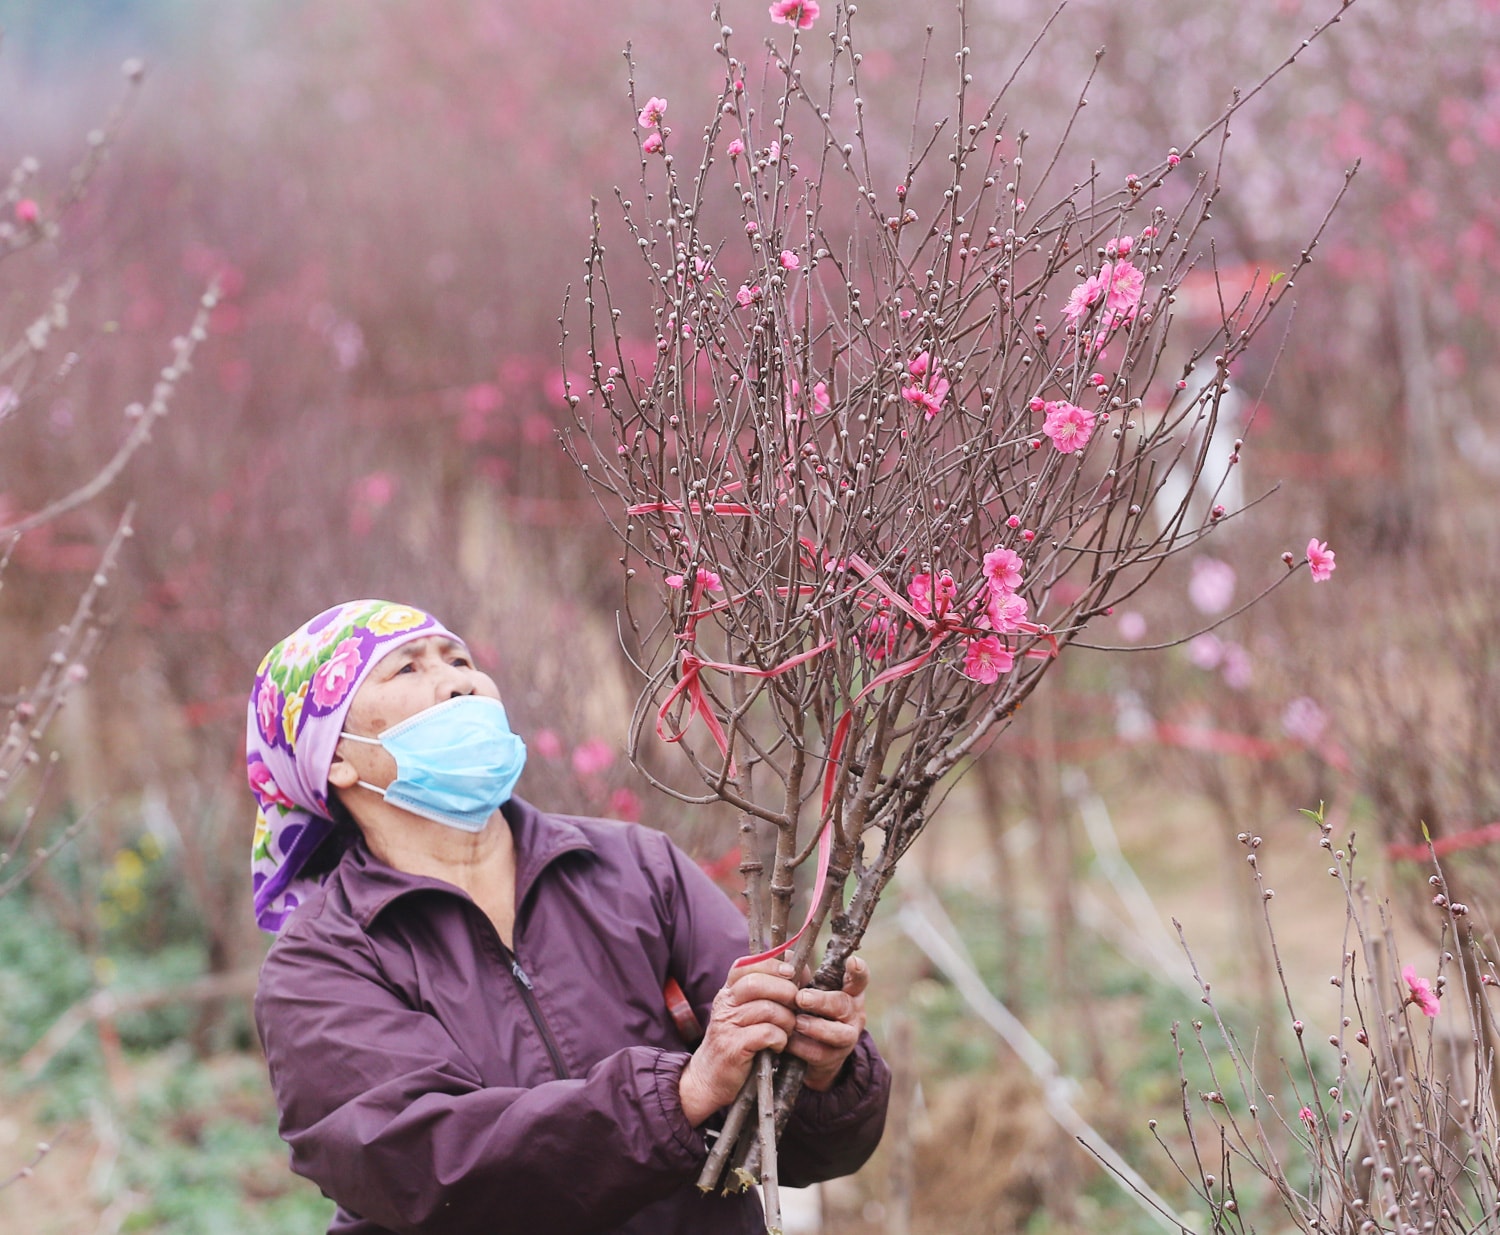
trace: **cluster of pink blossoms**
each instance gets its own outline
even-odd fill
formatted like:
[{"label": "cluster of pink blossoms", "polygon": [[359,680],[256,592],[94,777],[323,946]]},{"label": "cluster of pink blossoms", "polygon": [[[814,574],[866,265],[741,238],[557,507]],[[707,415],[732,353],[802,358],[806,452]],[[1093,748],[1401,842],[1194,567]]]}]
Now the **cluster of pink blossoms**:
[{"label": "cluster of pink blossoms", "polygon": [[907,364],[911,380],[900,389],[902,398],[924,409],[924,418],[930,422],[941,410],[951,385],[931,359],[928,352],[924,351]]},{"label": "cluster of pink blossoms", "polygon": [[1094,310],[1098,309],[1097,327],[1102,336],[1135,319],[1144,291],[1145,273],[1125,258],[1134,246],[1130,237],[1122,237],[1109,244],[1112,260],[1104,261],[1098,272],[1074,288],[1064,309],[1064,315],[1070,325],[1076,326]]},{"label": "cluster of pink blossoms", "polygon": [[[977,620],[978,632],[972,632],[967,642],[963,671],[966,676],[984,684],[993,684],[1014,667],[1014,655],[999,636],[1019,631],[1027,620],[1028,602],[1017,592],[1023,581],[1021,557],[1012,550],[997,546],[984,556],[985,591],[969,602],[969,610],[984,610]],[[958,591],[957,583],[949,572],[914,572],[906,588],[911,607],[917,614],[940,622],[952,612]],[[872,660],[880,661],[894,652],[899,631],[898,623],[889,612],[882,611],[873,616],[866,631],[865,650]]]},{"label": "cluster of pink blossoms", "polygon": [[[786,420],[789,426],[799,422],[803,419],[802,410],[796,405],[801,392],[800,383],[794,378],[790,384],[790,389],[784,396],[784,407]],[[820,381],[814,384],[812,391],[812,411],[818,415],[826,415],[832,412],[831,399],[826,382]]]},{"label": "cluster of pink blossoms", "polygon": [[[697,572],[697,582],[704,590],[715,591],[722,590],[722,580],[718,573],[708,569],[700,567]],[[680,589],[685,586],[685,574],[673,574],[665,577],[664,581],[669,587]]]},{"label": "cluster of pink blossoms", "polygon": [[970,639],[964,667],[965,675],[984,684],[992,684],[1013,668],[1014,655],[997,636],[1019,631],[1027,619],[1028,603],[1018,592],[1023,580],[1021,557],[1013,550],[998,546],[985,554],[983,561],[985,591],[982,597],[984,615],[981,622],[997,633]]},{"label": "cluster of pink blossoms", "polygon": [[642,143],[642,152],[649,154],[664,153],[665,142],[661,128],[667,106],[667,100],[652,95],[639,113],[638,120],[641,127],[653,130]]}]

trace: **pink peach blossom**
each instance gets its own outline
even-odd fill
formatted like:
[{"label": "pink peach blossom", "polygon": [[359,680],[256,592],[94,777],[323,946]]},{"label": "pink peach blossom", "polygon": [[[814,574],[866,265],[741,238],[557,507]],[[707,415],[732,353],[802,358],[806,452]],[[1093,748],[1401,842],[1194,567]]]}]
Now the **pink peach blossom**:
[{"label": "pink peach blossom", "polygon": [[[802,412],[796,405],[796,401],[801,392],[800,383],[794,378],[784,400],[784,408],[788,425],[802,421]],[[832,411],[831,402],[826,382],[818,381],[813,388],[813,404],[812,411],[817,415],[826,415]]]},{"label": "pink peach blossom", "polygon": [[563,748],[561,740],[556,732],[547,728],[534,731],[529,738],[529,746],[539,757],[551,760],[559,758],[563,752]]},{"label": "pink peach blossom", "polygon": [[1023,561],[1019,555],[1012,550],[1002,547],[997,547],[985,555],[983,561],[983,573],[992,589],[1013,592],[1021,586]]},{"label": "pink peach blossom", "polygon": [[1248,688],[1254,681],[1254,666],[1252,656],[1242,645],[1235,643],[1224,644],[1222,663],[1220,669],[1224,682],[1233,690],[1242,691]]},{"label": "pink peach blossom", "polygon": [[994,684],[1001,675],[1011,671],[1014,661],[1013,654],[993,635],[970,640],[963,670],[965,676],[985,684]]},{"label": "pink peach blossom", "polygon": [[737,159],[739,155],[743,154],[745,149],[744,143],[740,138],[735,138],[729,142],[726,148],[726,152],[731,159]]},{"label": "pink peach blossom", "polygon": [[1224,644],[1212,633],[1204,633],[1193,638],[1185,645],[1189,660],[1197,667],[1206,670],[1216,669],[1224,659]]},{"label": "pink peach blossom", "polygon": [[1100,320],[1101,329],[1107,332],[1134,319],[1144,291],[1145,273],[1127,261],[1105,262],[1100,268],[1099,277],[1106,291],[1105,305]]},{"label": "pink peach blossom", "polygon": [[1046,405],[1046,418],[1042,431],[1062,453],[1074,453],[1087,445],[1094,431],[1096,414],[1065,401],[1048,401]]},{"label": "pink peach blossom", "polygon": [[935,582],[934,591],[937,610],[939,614],[947,610],[957,593],[957,583],[948,571],[942,571]]},{"label": "pink peach blossom", "polygon": [[620,787],[611,792],[609,800],[610,817],[627,822],[638,822],[641,815],[641,802],[639,796],[628,787]]},{"label": "pink peach blossom", "polygon": [[[705,590],[716,591],[721,590],[722,584],[720,575],[716,572],[700,567],[697,572],[697,580]],[[670,587],[679,589],[685,586],[685,576],[681,574],[667,575],[664,581]]]},{"label": "pink peach blossom", "polygon": [[641,149],[645,154],[657,154],[664,152],[664,141],[660,132],[652,132],[642,144]]},{"label": "pink peach blossom", "polygon": [[747,285],[741,286],[736,295],[736,301],[740,307],[746,307],[759,297],[762,289],[757,285],[753,286]]},{"label": "pink peach blossom", "polygon": [[795,270],[799,268],[800,264],[800,259],[796,253],[790,250],[782,250],[779,256],[779,263],[783,269],[790,270]]},{"label": "pink peach blossom", "polygon": [[924,409],[924,418],[929,421],[939,414],[951,384],[947,380],[939,376],[934,379],[930,391],[916,385],[904,386],[901,391],[902,398]]},{"label": "pink peach blossom", "polygon": [[638,120],[640,125],[645,128],[657,128],[661,125],[667,105],[666,99],[652,96],[647,102],[639,114]]},{"label": "pink peach blossom", "polygon": [[574,770],[579,776],[592,777],[605,771],[613,764],[615,756],[612,748],[603,738],[590,738],[574,748],[570,759]]},{"label": "pink peach blossom", "polygon": [[15,215],[19,223],[26,225],[34,224],[39,216],[39,205],[33,200],[28,198],[17,201],[15,207]]},{"label": "pink peach blossom", "polygon": [[1328,581],[1335,569],[1335,554],[1325,543],[1313,538],[1308,543],[1306,551],[1312,578],[1316,582]]},{"label": "pink peach blossom", "polygon": [[1211,615],[1218,614],[1227,610],[1232,602],[1236,583],[1236,574],[1229,564],[1215,558],[1198,558],[1193,561],[1193,573],[1188,588],[1189,599],[1200,612]]},{"label": "pink peach blossom", "polygon": [[886,658],[894,651],[897,640],[897,628],[891,617],[884,613],[876,613],[870,620],[867,626],[864,641],[866,653],[870,659],[877,662]]},{"label": "pink peach blossom", "polygon": [[1027,618],[1028,604],[1024,597],[1013,593],[991,592],[987,600],[986,615],[992,628],[1000,633],[1010,633],[1018,631]]},{"label": "pink peach blossom", "polygon": [[943,403],[950,388],[950,384],[927,351],[923,351],[908,363],[908,372],[914,380],[903,386],[900,393],[903,399],[923,408],[925,419],[930,422],[942,409]]},{"label": "pink peach blossom", "polygon": [[1418,976],[1413,965],[1407,965],[1402,968],[1402,977],[1410,991],[1408,1002],[1416,1004],[1422,1013],[1430,1018],[1435,1018],[1440,1010],[1440,1001],[1428,980]]},{"label": "pink peach blossom", "polygon": [[915,573],[908,584],[907,591],[913,608],[916,612],[925,616],[930,616],[932,612],[932,582],[930,573]]},{"label": "pink peach blossom", "polygon": [[1292,740],[1311,746],[1318,742],[1327,727],[1328,717],[1316,701],[1308,696],[1300,696],[1289,702],[1281,714],[1280,723],[1283,732]]},{"label": "pink peach blossom", "polygon": [[821,12],[817,0],[776,0],[770,5],[769,12],[774,23],[787,24],[802,29],[809,29]]},{"label": "pink peach blossom", "polygon": [[1097,276],[1091,276],[1082,283],[1074,287],[1064,308],[1064,315],[1070,324],[1076,324],[1084,318],[1092,307],[1101,300],[1103,293],[1103,285]]}]

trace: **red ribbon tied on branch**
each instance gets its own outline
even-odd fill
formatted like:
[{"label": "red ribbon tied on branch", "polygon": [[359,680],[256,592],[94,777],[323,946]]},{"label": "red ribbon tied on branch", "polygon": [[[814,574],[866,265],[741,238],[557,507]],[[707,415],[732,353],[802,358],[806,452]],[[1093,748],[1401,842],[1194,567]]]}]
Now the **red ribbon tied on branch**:
[{"label": "red ribbon tied on branch", "polygon": [[[824,889],[831,860],[833,810],[844,750],[856,708],[875,690],[921,670],[951,635],[978,637],[992,632],[968,625],[940,604],[930,615],[919,611],[858,554],[850,554],[839,566],[852,571],[887,604],[901,610],[909,621],[928,636],[928,646],[918,654],[881,671],[867,682],[836,721],[829,740],[820,809],[820,828],[814,889]],[[691,607],[678,638],[682,643],[679,679],[659,707],[655,732],[665,741],[682,742],[694,716],[700,717],[721,754],[729,761],[730,776],[736,775],[728,736],[705,695],[700,674],[706,669],[767,679],[778,676],[836,647],[832,638],[768,668],[705,660],[693,649],[698,619],[734,602],[728,599],[701,608],[703,583],[695,574]],[[763,952],[736,960],[735,968],[777,958],[796,945],[814,920],[821,895],[812,897],[806,917],[795,935]],[[1018,632],[1039,636],[1047,646],[1026,649],[1025,657],[1050,660],[1059,653],[1058,639],[1046,626],[1022,621],[1015,626]],[[714,501],[706,507],[693,501],[687,509],[696,515],[706,509],[723,516],[748,516],[753,513],[747,505]],[[683,514],[681,504],[663,501],[628,506],[627,514]],[[817,545],[806,537],[799,540],[810,564],[824,559]],[[669,715],[681,699],[687,700],[687,717],[680,727],[672,726]],[[722,492],[738,489],[737,481]]]}]

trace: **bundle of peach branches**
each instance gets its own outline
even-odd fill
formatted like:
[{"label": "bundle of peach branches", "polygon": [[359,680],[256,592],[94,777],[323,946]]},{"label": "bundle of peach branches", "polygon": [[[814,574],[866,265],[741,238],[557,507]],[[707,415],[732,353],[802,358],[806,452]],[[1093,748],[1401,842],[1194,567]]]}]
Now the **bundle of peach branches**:
[{"label": "bundle of peach branches", "polygon": [[[738,811],[753,953],[788,947],[800,972],[825,924],[832,924],[814,983],[835,990],[898,864],[960,773],[1091,625],[1233,514],[1218,506],[1191,522],[1190,503],[1225,483],[1204,466],[1232,363],[1269,320],[1314,246],[1231,301],[1171,373],[1159,364],[1173,324],[1174,290],[1189,272],[1214,270],[1206,231],[1229,117],[1281,70],[1231,102],[1213,124],[1119,184],[1063,173],[1067,133],[1040,159],[1001,111],[1010,81],[979,102],[967,45],[958,51],[952,103],[892,171],[866,127],[854,4],[825,14],[810,0],[783,0],[754,59],[740,56],[728,25],[717,36],[724,87],[700,139],[678,144],[663,99],[632,97],[641,145],[640,198],[617,192],[622,232],[643,281],[606,272],[605,226],[597,210],[583,291],[589,369],[568,384],[575,425],[565,439],[624,545],[624,631],[648,678],[628,734],[635,763],[652,733],[678,746],[703,791],[656,784],[688,803],[727,803]],[[766,1058],[750,1077],[700,1182],[706,1188],[762,1179],[775,1226],[772,1121],[784,1121],[801,1083],[796,1061]],[[795,871],[819,858],[802,930],[794,920]],[[832,26],[829,61],[804,72],[809,32]],[[758,1092],[761,1116],[740,1135]],[[1170,477],[1175,506],[1157,500]]]}]

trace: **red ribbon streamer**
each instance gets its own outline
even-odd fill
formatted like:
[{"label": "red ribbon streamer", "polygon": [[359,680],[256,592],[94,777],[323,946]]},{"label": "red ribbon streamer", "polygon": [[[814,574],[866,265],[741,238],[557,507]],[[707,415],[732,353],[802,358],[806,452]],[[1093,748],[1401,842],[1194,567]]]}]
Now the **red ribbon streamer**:
[{"label": "red ribbon streamer", "polygon": [[1427,861],[1434,856],[1441,857],[1456,852],[1500,842],[1500,821],[1479,828],[1435,838],[1428,844],[1392,842],[1386,846],[1387,856],[1394,860]]},{"label": "red ribbon streamer", "polygon": [[[945,640],[956,633],[977,637],[990,633],[964,624],[940,607],[933,615],[920,612],[881,577],[861,556],[852,553],[843,564],[929,635],[929,646],[917,655],[881,671],[864,686],[837,720],[830,735],[821,803],[817,869],[813,886],[820,891],[810,902],[805,920],[794,936],[760,953],[739,958],[732,967],[740,968],[776,958],[795,945],[813,922],[831,862],[833,803],[841,768],[843,748],[852,725],[854,709],[877,688],[916,672],[931,659]],[[836,646],[831,639],[767,669],[704,660],[689,648],[682,652],[680,678],[659,707],[656,732],[664,741],[681,742],[694,715],[700,716],[722,755],[729,759],[729,740],[705,695],[699,678],[703,669],[743,674],[764,679],[777,676]],[[679,638],[690,646],[699,617],[731,603],[727,600],[700,610],[702,587],[695,574],[692,606]],[[1027,649],[1025,657],[1048,660],[1059,653],[1057,638],[1044,626],[1022,621],[1016,630],[1041,636],[1050,647]],[[663,501],[628,506],[627,514],[683,514],[681,504]],[[743,504],[712,502],[706,509],[724,516],[749,516],[754,512]],[[672,731],[667,717],[678,699],[686,696],[689,716],[681,728]],[[809,556],[803,560],[812,567],[821,559],[817,545],[805,537],[799,542]],[[706,508],[692,501],[687,510],[698,515]],[[734,482],[721,492],[737,491],[741,482]],[[732,776],[737,772],[731,759],[729,769]]]}]

